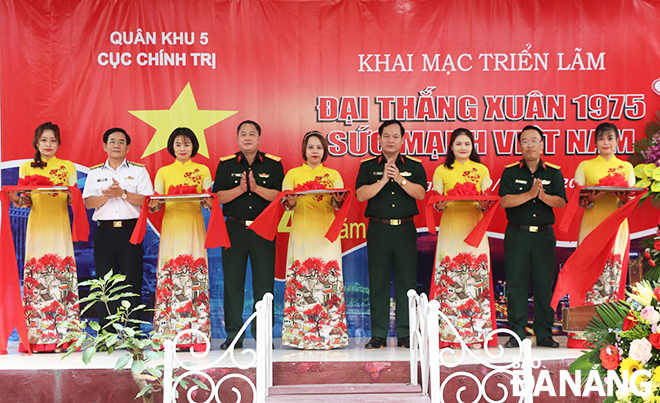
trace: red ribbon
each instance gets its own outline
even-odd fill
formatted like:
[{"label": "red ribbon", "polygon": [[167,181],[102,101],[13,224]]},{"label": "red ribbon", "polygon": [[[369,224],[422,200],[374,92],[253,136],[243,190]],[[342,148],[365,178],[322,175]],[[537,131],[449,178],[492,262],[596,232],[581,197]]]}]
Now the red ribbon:
[{"label": "red ribbon", "polygon": [[[20,285],[15,248],[9,217],[9,208],[11,201],[7,192],[29,190],[52,186],[52,182],[43,176],[33,175],[23,178],[19,181],[20,185],[4,186],[0,189],[0,201],[2,205],[2,217],[0,231],[0,293],[0,355],[7,354],[7,340],[16,327],[21,343],[25,349],[31,354],[20,291]],[[75,242],[79,240],[87,241],[89,233],[89,225],[80,190],[75,186],[67,186],[71,193],[72,207],[74,218],[72,230],[72,240]]]},{"label": "red ribbon", "polygon": [[[248,228],[252,230],[262,237],[269,240],[273,240],[277,233],[277,228],[280,220],[285,210],[281,203],[281,201],[285,196],[303,191],[300,185],[293,190],[282,191],[277,196],[259,216],[254,221]],[[335,211],[335,217],[324,237],[333,243],[338,237],[351,205],[353,199],[353,195],[350,189],[343,189],[330,189],[337,192],[347,192],[343,204],[339,211]],[[308,190],[320,190],[318,189],[329,190],[324,187],[316,187]]]},{"label": "red ribbon", "polygon": [[[437,201],[444,201],[448,202],[452,201],[469,200],[471,201],[484,200],[499,202],[501,197],[492,195],[480,195],[476,194],[468,195],[441,195],[435,191],[433,195],[429,197],[426,206],[426,221],[429,232],[433,234],[437,232],[435,227],[437,222],[434,215],[435,210],[433,206]],[[467,244],[476,248],[481,242],[496,212],[496,207],[491,205],[485,213],[482,218],[464,240]]]},{"label": "red ribbon", "polygon": [[[634,198],[615,211],[587,235],[574,253],[569,258],[561,269],[551,303],[551,307],[556,307],[560,299],[569,294],[572,306],[584,306],[587,293],[593,286],[600,276],[610,255],[609,251],[613,248],[620,225],[629,215],[638,204],[642,196],[648,192],[647,188],[643,193],[637,193]],[[569,204],[577,204],[581,187],[577,187]],[[566,214],[562,220],[562,226],[566,226]]]},{"label": "red ribbon", "polygon": [[[223,216],[221,207],[214,193],[209,193],[213,201],[204,248],[214,248],[222,246],[227,248],[231,247],[230,241]],[[152,197],[160,195],[156,194],[151,196],[145,196],[139,217],[133,232],[129,241],[133,244],[139,244],[143,239],[146,232],[148,215],[157,213],[150,213],[148,209],[148,203]],[[189,191],[190,186],[181,185],[177,186],[169,186],[168,195],[177,194],[199,194],[195,191],[193,192]],[[169,193],[171,191],[174,193]]]}]

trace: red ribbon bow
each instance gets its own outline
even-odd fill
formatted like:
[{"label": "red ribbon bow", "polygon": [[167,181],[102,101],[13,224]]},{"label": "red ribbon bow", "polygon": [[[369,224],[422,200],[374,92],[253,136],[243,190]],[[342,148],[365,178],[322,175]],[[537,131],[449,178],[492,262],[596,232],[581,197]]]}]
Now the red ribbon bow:
[{"label": "red ribbon bow", "polygon": [[[231,246],[221,207],[215,194],[209,189],[205,191],[213,198],[211,213],[207,230],[204,248],[224,247],[229,248]],[[148,204],[151,197],[160,195],[156,194],[151,196],[145,196],[140,215],[130,239],[129,242],[133,244],[139,244],[144,238],[146,231],[148,214],[154,214],[149,212],[148,208]],[[168,191],[167,195],[188,194],[199,194],[194,186],[184,185],[171,185]]]},{"label": "red ribbon bow", "polygon": [[46,186],[52,186],[54,185],[50,179],[50,178],[40,175],[31,175],[23,177],[24,178],[19,178],[18,182],[18,186],[37,186],[41,187]]},{"label": "red ribbon bow", "polygon": [[600,180],[596,186],[601,186],[622,187],[628,187],[628,182],[626,178],[623,174],[619,173],[614,173],[616,174],[609,175],[600,179]]},{"label": "red ribbon bow", "polygon": [[471,182],[465,182],[463,183],[457,183],[452,189],[447,191],[447,196],[476,196],[480,194],[479,190],[477,188],[475,183]]}]

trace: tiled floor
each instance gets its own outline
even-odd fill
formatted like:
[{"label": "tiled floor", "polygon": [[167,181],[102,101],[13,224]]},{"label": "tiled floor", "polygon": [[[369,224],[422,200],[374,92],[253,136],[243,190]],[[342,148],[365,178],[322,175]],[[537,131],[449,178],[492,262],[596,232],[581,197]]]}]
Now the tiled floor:
[{"label": "tiled floor", "polygon": [[[363,349],[369,338],[352,338],[348,347],[326,351],[312,350],[314,351],[300,350],[282,346],[279,340],[275,340],[273,355],[273,362],[318,362],[341,361],[408,361],[410,357],[410,350],[396,347],[396,339],[388,339],[388,347],[375,350]],[[9,354],[0,356],[0,370],[7,369],[21,370],[36,369],[86,369],[113,368],[118,358],[126,353],[122,351],[117,351],[110,355],[105,352],[96,353],[87,367],[82,361],[82,353],[75,353],[62,360],[63,354],[49,353],[42,353],[30,355],[18,353],[18,342],[10,342],[8,348]],[[223,340],[212,340],[209,356],[197,360],[188,352],[176,354],[182,362],[194,362],[198,365],[204,365],[214,362],[224,355],[221,361],[213,365],[219,367],[234,367],[229,353],[218,349]],[[461,364],[469,364],[481,362],[511,362],[518,354],[518,349],[503,349],[502,355],[498,357],[498,349],[490,348],[491,357],[483,350],[471,350],[474,356],[468,353]],[[533,344],[533,356],[541,361],[551,360],[574,359],[582,354],[580,350],[563,348],[555,349],[537,347]],[[248,352],[256,347],[253,338],[245,341],[243,350],[235,351],[234,358],[239,365],[247,365],[255,358]],[[448,349],[445,358],[448,363],[459,359],[461,351]],[[562,347],[566,345],[566,337],[555,337]]]}]

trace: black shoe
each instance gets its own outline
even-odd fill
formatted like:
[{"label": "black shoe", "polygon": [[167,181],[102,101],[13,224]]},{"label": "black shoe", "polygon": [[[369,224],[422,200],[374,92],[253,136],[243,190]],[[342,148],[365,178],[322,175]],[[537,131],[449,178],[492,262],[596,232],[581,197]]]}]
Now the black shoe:
[{"label": "black shoe", "polygon": [[397,346],[400,347],[406,348],[410,348],[410,339],[407,335],[406,337],[399,338],[397,342]]},{"label": "black shoe", "polygon": [[504,345],[505,348],[518,348],[519,346],[518,340],[515,337],[511,336],[507,342]]},{"label": "black shoe", "polygon": [[552,337],[545,337],[541,338],[537,338],[537,346],[544,347],[554,348],[558,348],[559,347],[559,343],[555,341]]},{"label": "black shoe", "polygon": [[385,338],[377,337],[372,337],[369,341],[365,346],[366,349],[374,349],[384,347],[388,346],[387,345],[387,341]]},{"label": "black shoe", "polygon": [[[221,344],[220,349],[223,350],[227,350],[231,345],[234,341],[234,338],[228,338]],[[239,340],[239,341],[236,342],[235,347],[236,348],[242,348],[243,346],[243,342]]]}]

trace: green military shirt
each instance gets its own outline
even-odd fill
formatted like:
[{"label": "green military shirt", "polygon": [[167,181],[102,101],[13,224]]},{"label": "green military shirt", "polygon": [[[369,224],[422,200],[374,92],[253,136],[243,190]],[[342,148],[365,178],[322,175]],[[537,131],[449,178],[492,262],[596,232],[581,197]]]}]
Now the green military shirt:
[{"label": "green military shirt", "polygon": [[[392,178],[373,198],[369,199],[365,212],[365,216],[386,219],[399,219],[411,217],[419,213],[416,200],[405,192]],[[381,155],[362,161],[356,181],[356,190],[363,186],[375,183],[382,179],[387,159]],[[425,169],[419,160],[398,154],[396,165],[404,179],[410,182],[419,184],[427,190],[427,179]]]},{"label": "green military shirt", "polygon": [[[500,183],[499,195],[504,196],[510,194],[519,194],[524,193],[530,190],[533,183],[534,178],[541,178],[545,194],[559,196],[567,201],[565,190],[564,179],[559,166],[539,160],[539,165],[533,175],[523,160],[506,166],[503,172]],[[521,225],[526,225],[537,226],[550,224],[554,224],[555,218],[553,208],[542,202],[537,197],[519,206],[505,209],[509,222]]]},{"label": "green military shirt", "polygon": [[[265,188],[281,190],[284,173],[280,157],[258,152],[252,165],[248,165],[247,158],[240,152],[221,158],[216,171],[215,180],[212,191],[216,192],[231,189],[240,185],[243,173],[248,174],[251,170],[257,184]],[[243,220],[253,220],[267,207],[270,202],[250,190],[248,180],[248,191],[230,202],[223,205],[223,211],[224,215]]]}]

